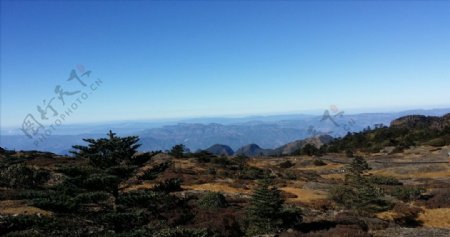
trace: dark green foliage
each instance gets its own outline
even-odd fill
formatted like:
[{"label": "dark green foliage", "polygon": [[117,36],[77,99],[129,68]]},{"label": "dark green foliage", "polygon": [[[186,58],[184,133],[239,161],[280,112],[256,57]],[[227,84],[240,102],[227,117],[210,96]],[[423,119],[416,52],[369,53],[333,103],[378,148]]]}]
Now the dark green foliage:
[{"label": "dark green foliage", "polygon": [[172,178],[174,179],[169,179],[162,182],[160,182],[153,187],[152,189],[153,191],[166,192],[168,193],[182,190],[181,187],[181,183],[182,183],[181,179],[177,178]]},{"label": "dark green foliage", "polygon": [[134,206],[137,207],[149,208],[150,207],[154,208],[156,204],[157,201],[162,199],[165,196],[159,193],[152,191],[143,190],[139,190],[137,191],[133,191],[121,194],[117,199],[117,203],[125,206],[132,207]]},{"label": "dark green foliage", "polygon": [[281,162],[279,165],[280,168],[284,168],[285,169],[290,168],[296,164],[294,162],[293,164],[290,160],[286,160],[288,161]]},{"label": "dark green foliage", "polygon": [[368,178],[362,175],[365,171],[370,170],[368,163],[361,157],[355,157],[350,165],[348,166],[344,184],[334,186],[329,190],[330,198],[338,204],[343,206],[349,209],[353,209],[359,212],[375,212],[389,209],[392,206],[385,200],[381,189],[378,187]]},{"label": "dark green foliage", "polygon": [[322,155],[321,151],[315,146],[309,143],[305,145],[300,149],[298,151],[294,152],[294,155],[301,155],[314,156],[318,156]]},{"label": "dark green foliage", "polygon": [[185,145],[181,144],[180,144],[173,146],[169,152],[170,155],[176,158],[182,158],[186,156],[184,154],[186,149]]},{"label": "dark green foliage", "polygon": [[231,158],[231,162],[241,168],[246,166],[247,164],[248,157],[247,157],[243,155],[238,155],[238,156]]},{"label": "dark green foliage", "polygon": [[332,200],[348,209],[353,209],[357,211],[364,212],[375,212],[382,211],[386,210],[390,208],[390,204],[384,199],[381,190],[374,185],[369,182],[363,181],[365,180],[361,180],[351,184],[343,185],[337,185],[332,187],[329,192]]},{"label": "dark green foliage", "polygon": [[282,208],[280,215],[282,220],[282,227],[286,229],[296,227],[301,223],[303,219],[302,215],[302,211],[299,207],[291,205],[287,205]]},{"label": "dark green foliage", "polygon": [[393,126],[389,127],[383,126],[378,126],[374,129],[364,131],[356,133],[348,133],[345,137],[337,139],[328,144],[329,148],[328,149],[329,152],[335,152],[351,150],[359,150],[371,152],[378,152],[385,147],[390,146],[394,146],[397,148],[396,152],[401,152],[403,149],[422,144],[426,145],[441,146],[449,144],[450,140],[448,136],[450,129],[448,126],[440,129],[428,125],[421,126]]},{"label": "dark green foliage", "polygon": [[438,147],[445,146],[446,144],[446,140],[445,142],[444,138],[437,138],[433,139],[425,143],[427,145]]},{"label": "dark green foliage", "polygon": [[250,166],[244,166],[239,175],[239,178],[244,179],[254,180],[258,179],[262,179],[267,176],[267,173],[263,170],[259,168]]},{"label": "dark green foliage", "polygon": [[409,187],[399,186],[401,187],[396,187],[390,194],[395,197],[403,201],[412,201],[418,199],[425,190],[421,188],[413,187]]},{"label": "dark green foliage", "polygon": [[0,168],[0,186],[8,187],[13,188],[28,188],[37,187],[43,185],[49,179],[50,175],[48,171],[41,169],[37,169],[26,166],[24,163],[19,163],[17,164],[13,164],[9,166]]},{"label": "dark green foliage", "polygon": [[33,199],[33,206],[34,206],[47,210],[63,213],[73,212],[77,210],[79,206],[79,204],[76,200],[69,196],[60,194],[56,194],[48,197],[43,198],[39,198]]},{"label": "dark green foliage", "polygon": [[210,152],[203,150],[201,150],[197,152],[191,154],[191,158],[192,157],[196,158],[198,162],[203,163],[208,163],[210,162],[212,158],[217,157]]},{"label": "dark green foliage", "polygon": [[205,209],[213,209],[224,208],[228,206],[228,202],[227,202],[225,197],[223,194],[216,192],[208,192],[202,196],[198,201],[198,206]]},{"label": "dark green foliage", "polygon": [[352,199],[353,200],[355,195],[351,186],[347,185],[341,185],[343,184],[339,185],[335,185],[330,188],[329,193],[331,199],[337,203],[346,207],[351,207],[352,203]]},{"label": "dark green foliage", "polygon": [[380,185],[402,185],[402,183],[397,179],[395,177],[385,176],[372,175],[372,176],[367,177],[368,181],[375,184]]},{"label": "dark green foliage", "polygon": [[148,223],[148,216],[143,212],[111,212],[113,213],[109,213],[105,214],[102,218],[103,222],[104,223],[110,228],[117,232],[120,232],[132,230],[132,229],[143,225],[147,223]]},{"label": "dark green foliage", "polygon": [[298,178],[296,173],[289,171],[285,172],[284,171],[283,175],[285,179],[292,180],[296,180]]},{"label": "dark green foliage", "polygon": [[156,178],[157,178],[158,175],[163,172],[172,165],[172,162],[168,161],[161,163],[156,165],[150,169],[146,170],[143,175],[139,176],[140,179],[147,180],[152,180]]},{"label": "dark green foliage", "polygon": [[350,172],[355,175],[360,175],[364,172],[370,170],[370,168],[368,164],[364,158],[357,156],[358,157],[354,157],[351,163],[348,168],[349,172]]},{"label": "dark green foliage", "polygon": [[247,219],[248,223],[247,232],[248,235],[254,235],[261,234],[276,233],[279,229],[283,223],[281,216],[282,207],[283,201],[280,194],[279,190],[273,187],[270,187],[270,183],[271,183],[269,179],[265,179],[260,181],[258,186],[255,190],[251,198],[250,203],[247,209],[246,214]]},{"label": "dark green foliage", "polygon": [[162,151],[151,151],[153,152],[148,152],[137,154],[131,157],[131,158],[129,161],[130,165],[135,165],[140,166],[146,163],[151,160],[152,157],[158,154],[162,153]]},{"label": "dark green foliage", "polygon": [[112,193],[116,195],[119,183],[121,181],[119,177],[112,175],[98,174],[94,174],[86,178],[83,182],[83,187],[89,190],[99,190],[106,191]]},{"label": "dark green foliage", "polygon": [[91,166],[66,166],[58,169],[58,171],[68,176],[73,177],[78,177],[80,176],[85,177],[93,173],[97,173],[101,171],[102,170]]},{"label": "dark green foliage", "polygon": [[74,200],[77,203],[83,204],[88,203],[97,203],[105,201],[112,197],[111,196],[109,193],[108,193],[100,191],[98,191],[94,192],[82,193],[76,196]]},{"label": "dark green foliage", "polygon": [[232,164],[232,163],[229,158],[223,157],[213,157],[210,162],[214,164],[216,164],[223,167],[227,166]]},{"label": "dark green foliage", "polygon": [[137,152],[137,148],[141,145],[136,143],[140,140],[136,136],[124,137],[118,137],[110,131],[107,138],[93,139],[82,139],[89,144],[86,146],[77,145],[72,147],[76,150],[71,152],[78,158],[83,158],[88,159],[93,166],[101,168],[105,168],[118,165],[124,162],[131,162],[133,155]]},{"label": "dark green foliage", "polygon": [[52,190],[23,190],[18,194],[18,198],[21,199],[31,199],[42,198],[46,198],[50,196],[50,195],[54,195],[55,192]]},{"label": "dark green foliage", "polygon": [[25,230],[32,227],[41,226],[45,225],[51,221],[50,218],[27,215],[19,215],[17,216],[0,216],[0,235],[3,235],[14,231],[18,231]]},{"label": "dark green foliage", "polygon": [[106,173],[120,177],[122,179],[126,179],[130,177],[136,169],[137,167],[137,166],[119,165],[120,166],[115,166],[111,167],[106,170]]}]

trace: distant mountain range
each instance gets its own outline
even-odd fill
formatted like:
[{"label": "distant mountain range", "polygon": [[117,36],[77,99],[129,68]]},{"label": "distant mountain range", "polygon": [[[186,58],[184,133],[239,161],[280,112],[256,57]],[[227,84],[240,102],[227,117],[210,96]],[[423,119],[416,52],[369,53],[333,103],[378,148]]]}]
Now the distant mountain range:
[{"label": "distant mountain range", "polygon": [[[63,126],[37,146],[33,145],[33,140],[20,133],[20,129],[1,129],[0,146],[8,149],[23,150],[35,150],[48,151],[60,154],[67,154],[72,145],[83,144],[82,138],[94,138],[103,137],[110,129],[122,136],[127,135],[136,135],[140,137],[141,151],[170,149],[173,145],[182,143],[193,151],[200,149],[206,149],[216,144],[226,144],[232,151],[248,153],[264,152],[268,149],[275,149],[293,141],[302,140],[306,138],[323,135],[329,135],[333,137],[339,137],[344,135],[348,132],[354,132],[361,131],[369,126],[373,126],[382,124],[389,125],[394,119],[408,115],[441,116],[450,112],[450,108],[446,109],[414,110],[390,113],[368,113],[348,115],[342,112],[329,112],[323,115],[307,115],[301,114],[236,118],[204,118],[176,121],[143,121],[135,122],[131,121],[116,123],[73,125]],[[228,154],[228,149],[221,147],[212,148]],[[282,149],[290,149],[290,145]]]}]

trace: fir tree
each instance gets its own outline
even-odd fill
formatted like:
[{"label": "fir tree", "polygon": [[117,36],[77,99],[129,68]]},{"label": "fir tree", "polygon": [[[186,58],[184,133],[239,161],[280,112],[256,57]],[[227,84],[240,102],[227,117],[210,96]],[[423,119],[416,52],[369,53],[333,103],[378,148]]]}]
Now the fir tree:
[{"label": "fir tree", "polygon": [[280,191],[274,187],[270,187],[270,180],[266,178],[259,183],[259,185],[254,192],[251,198],[249,207],[247,209],[247,215],[248,227],[247,231],[249,235],[264,234],[276,232],[282,224],[281,214],[282,210],[283,201],[280,195]]},{"label": "fir tree", "polygon": [[76,157],[89,159],[90,163],[94,166],[101,168],[105,168],[121,164],[121,163],[126,161],[130,161],[132,157],[137,151],[137,148],[141,145],[137,143],[139,139],[137,136],[119,137],[114,133],[110,130],[108,134],[108,138],[92,139],[82,139],[89,144],[87,146],[77,145],[72,147],[77,151],[71,151]]}]

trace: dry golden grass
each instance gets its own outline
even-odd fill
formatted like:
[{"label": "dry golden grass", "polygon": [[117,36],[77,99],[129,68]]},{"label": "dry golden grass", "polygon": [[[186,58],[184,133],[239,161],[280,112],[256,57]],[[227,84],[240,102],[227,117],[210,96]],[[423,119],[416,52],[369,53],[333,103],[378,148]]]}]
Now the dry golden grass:
[{"label": "dry golden grass", "polygon": [[155,182],[150,182],[146,181],[148,182],[143,182],[142,184],[130,185],[132,186],[125,187],[121,190],[124,192],[127,192],[139,190],[144,190],[153,188],[155,184]]},{"label": "dry golden grass", "polygon": [[205,169],[201,167],[199,167],[199,164],[195,162],[191,159],[174,159],[174,167],[177,169],[184,169],[196,171],[205,171]]},{"label": "dry golden grass", "polygon": [[287,202],[312,202],[316,200],[322,199],[326,199],[327,197],[327,193],[323,191],[314,190],[298,188],[290,187],[279,188],[285,192],[293,194],[297,196],[296,198],[288,198]]},{"label": "dry golden grass", "polygon": [[450,178],[450,167],[449,169],[438,171],[432,171],[428,172],[420,171],[411,171],[407,173],[398,173],[398,171],[393,169],[389,169],[377,170],[370,172],[370,173],[375,175],[390,176],[403,179],[407,179],[426,178],[434,178],[432,179],[441,178]]},{"label": "dry golden grass", "polygon": [[331,163],[323,166],[314,166],[316,165],[309,166],[298,168],[296,169],[299,170],[311,170],[318,171],[325,170],[338,169],[343,167],[346,165],[334,163]]},{"label": "dry golden grass", "polygon": [[377,212],[376,217],[382,220],[389,221],[395,220],[394,219],[394,218],[396,214],[395,212],[391,211],[386,211],[382,212],[378,213]]},{"label": "dry golden grass", "polygon": [[193,185],[188,185],[186,186],[182,185],[182,188],[186,190],[190,190],[205,191],[219,192],[231,194],[250,194],[251,190],[241,188],[237,188],[229,186],[228,184],[222,183],[207,183],[203,184]]},{"label": "dry golden grass", "polygon": [[250,167],[251,166],[264,169],[265,168],[271,167],[272,168],[282,161],[290,160],[288,159],[280,159],[276,160],[268,158],[260,159],[262,158],[251,158],[253,159],[249,159],[247,163]]},{"label": "dry golden grass", "polygon": [[21,215],[34,215],[39,214],[45,216],[51,216],[52,214],[51,212],[43,210],[42,209],[31,206],[28,205],[26,201],[22,200],[3,200],[5,201],[0,201],[0,215],[12,215],[16,214]]},{"label": "dry golden grass", "polygon": [[335,179],[340,180],[344,180],[345,176],[344,174],[325,174],[320,176],[323,178],[329,180]]},{"label": "dry golden grass", "polygon": [[423,212],[419,215],[418,220],[422,221],[425,227],[442,228],[450,229],[450,208],[449,208],[427,209],[425,207]]}]

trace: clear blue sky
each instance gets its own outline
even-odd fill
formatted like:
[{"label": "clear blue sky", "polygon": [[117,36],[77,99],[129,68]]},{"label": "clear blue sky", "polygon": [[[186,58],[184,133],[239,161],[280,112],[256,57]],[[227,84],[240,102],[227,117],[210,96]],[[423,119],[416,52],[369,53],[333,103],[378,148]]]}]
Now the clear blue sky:
[{"label": "clear blue sky", "polygon": [[77,86],[75,81],[67,81],[70,71],[80,63],[93,72],[92,77],[101,78],[103,85],[89,97],[70,118],[69,123],[121,120],[228,115],[285,113],[328,108],[332,103],[343,109],[374,109],[429,108],[450,105],[450,2],[444,1],[389,2],[385,1],[362,2],[354,1],[333,2],[329,1],[270,1],[258,2],[216,1],[153,1],[71,1],[67,2],[49,1],[1,1],[1,126],[19,126],[28,113],[39,115],[35,107],[54,95],[55,86],[59,85],[68,90]]}]

